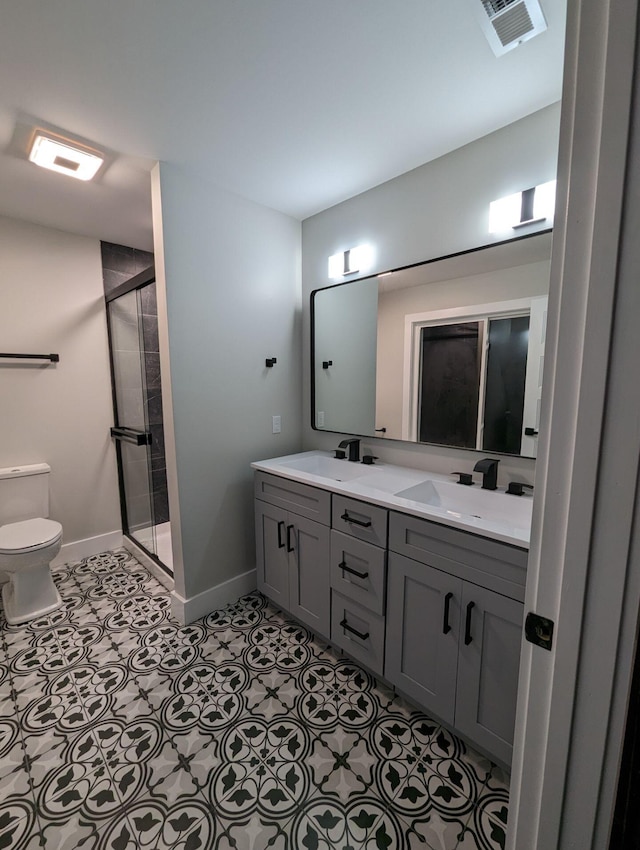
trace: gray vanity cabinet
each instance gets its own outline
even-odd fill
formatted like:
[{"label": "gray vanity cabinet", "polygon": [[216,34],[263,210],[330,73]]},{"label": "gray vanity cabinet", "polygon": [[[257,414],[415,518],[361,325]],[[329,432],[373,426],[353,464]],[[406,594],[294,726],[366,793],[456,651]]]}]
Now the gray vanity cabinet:
[{"label": "gray vanity cabinet", "polygon": [[257,561],[257,587],[269,598],[373,672],[384,677],[420,707],[466,737],[492,757],[506,765],[511,762],[528,553],[525,549],[271,474],[259,471],[255,474]]},{"label": "gray vanity cabinet", "polygon": [[385,664],[385,677],[421,706],[463,734],[482,749],[506,765],[511,761],[524,609],[523,602],[527,551],[412,517],[393,513],[390,517],[389,547],[387,590],[387,634]]},{"label": "gray vanity cabinet", "polygon": [[[257,588],[321,636],[328,638],[330,630],[330,582],[328,566],[330,554],[330,495],[324,491],[294,482],[258,473],[256,477],[256,505],[255,509],[257,556]],[[306,514],[316,517],[311,520]]]}]

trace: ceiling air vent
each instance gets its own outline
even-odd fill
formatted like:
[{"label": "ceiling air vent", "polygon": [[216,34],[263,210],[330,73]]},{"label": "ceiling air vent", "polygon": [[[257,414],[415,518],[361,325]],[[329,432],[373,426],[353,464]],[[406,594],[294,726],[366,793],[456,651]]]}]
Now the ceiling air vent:
[{"label": "ceiling air vent", "polygon": [[480,0],[486,14],[481,18],[484,31],[495,54],[499,56],[514,48],[547,29],[547,25],[540,4],[539,0]]}]

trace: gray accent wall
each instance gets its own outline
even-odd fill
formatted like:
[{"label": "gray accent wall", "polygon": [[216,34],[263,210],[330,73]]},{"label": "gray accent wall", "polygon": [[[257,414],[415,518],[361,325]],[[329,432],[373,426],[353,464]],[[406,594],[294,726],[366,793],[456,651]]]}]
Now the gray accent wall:
[{"label": "gray accent wall", "polygon": [[[159,163],[153,176],[153,198],[161,353],[164,375],[171,374],[170,392],[165,399],[165,423],[171,519],[181,518],[174,549],[176,593],[188,600],[255,568],[252,461],[301,450],[300,223],[282,214],[239,197],[167,163]],[[282,433],[272,434],[273,415],[281,415]],[[265,358],[277,358],[274,368],[265,368]]]},{"label": "gray accent wall", "polygon": [[[303,441],[305,449],[332,449],[339,443],[339,436],[312,430],[310,418],[310,324],[309,297],[312,290],[335,283],[327,278],[328,256],[364,243],[372,244],[376,252],[375,266],[369,273],[381,272],[501,240],[506,236],[492,237],[488,232],[489,202],[556,178],[560,106],[555,104],[474,142],[305,220],[302,225],[303,337]],[[374,453],[386,461],[448,473],[462,464],[470,469],[476,456],[465,451],[374,440],[367,440]],[[526,480],[533,480],[534,462],[526,459],[504,458],[500,465],[500,485],[511,476],[524,475]],[[544,228],[544,224],[518,230],[518,235]]]}]

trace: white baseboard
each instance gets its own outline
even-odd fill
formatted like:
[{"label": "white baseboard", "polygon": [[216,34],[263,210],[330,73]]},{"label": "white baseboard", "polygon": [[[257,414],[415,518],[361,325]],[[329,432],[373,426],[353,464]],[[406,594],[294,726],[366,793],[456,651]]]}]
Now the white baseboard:
[{"label": "white baseboard", "polygon": [[195,596],[185,599],[174,590],[172,594],[172,611],[175,618],[183,625],[191,623],[220,608],[256,590],[256,570],[252,569],[219,585],[213,587]]},{"label": "white baseboard", "polygon": [[123,536],[121,531],[114,531],[108,533],[68,543],[62,545],[60,552],[52,562],[52,566],[56,566],[80,560],[84,558],[121,547],[123,542]]}]

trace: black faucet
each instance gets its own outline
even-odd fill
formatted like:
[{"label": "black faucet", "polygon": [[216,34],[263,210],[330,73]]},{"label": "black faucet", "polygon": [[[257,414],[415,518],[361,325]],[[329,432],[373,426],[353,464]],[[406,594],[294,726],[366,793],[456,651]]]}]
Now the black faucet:
[{"label": "black faucet", "polygon": [[349,438],[351,439],[346,439],[339,443],[339,448],[342,449],[348,448],[348,460],[351,461],[358,462],[359,458],[360,440],[357,438]]},{"label": "black faucet", "polygon": [[485,458],[478,461],[474,466],[474,470],[483,473],[483,478],[482,489],[497,490],[497,470],[499,459]]}]

